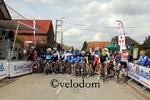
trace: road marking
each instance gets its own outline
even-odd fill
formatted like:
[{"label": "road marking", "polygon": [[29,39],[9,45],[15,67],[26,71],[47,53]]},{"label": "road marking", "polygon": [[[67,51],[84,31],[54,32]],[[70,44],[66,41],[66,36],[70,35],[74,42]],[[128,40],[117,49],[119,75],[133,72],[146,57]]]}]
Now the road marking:
[{"label": "road marking", "polygon": [[[59,93],[61,90],[61,86],[59,86],[59,87],[55,94],[59,94]],[[66,82],[66,80],[62,81],[65,82]]]}]

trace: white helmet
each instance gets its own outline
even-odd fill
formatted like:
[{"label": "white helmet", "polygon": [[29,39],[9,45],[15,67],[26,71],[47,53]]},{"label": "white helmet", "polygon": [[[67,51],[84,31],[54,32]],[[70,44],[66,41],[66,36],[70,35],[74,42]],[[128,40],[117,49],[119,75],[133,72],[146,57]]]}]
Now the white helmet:
[{"label": "white helmet", "polygon": [[126,50],[126,49],[125,45],[123,48],[122,46],[122,50]]},{"label": "white helmet", "polygon": [[46,51],[47,52],[49,52],[53,50],[51,48],[47,48]]},{"label": "white helmet", "polygon": [[86,52],[85,51],[81,51],[81,54],[85,54]]},{"label": "white helmet", "polygon": [[56,46],[55,48],[54,46],[53,50],[57,50]]},{"label": "white helmet", "polygon": [[109,52],[108,48],[104,48],[105,51],[108,52]]},{"label": "white helmet", "polygon": [[34,45],[33,47],[32,45],[31,49],[35,49]]}]

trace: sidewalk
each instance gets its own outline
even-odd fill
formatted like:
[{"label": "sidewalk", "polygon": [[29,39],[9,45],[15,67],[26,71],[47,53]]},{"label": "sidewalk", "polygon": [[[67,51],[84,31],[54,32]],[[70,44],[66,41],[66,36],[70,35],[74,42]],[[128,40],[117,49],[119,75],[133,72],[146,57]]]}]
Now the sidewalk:
[{"label": "sidewalk", "polygon": [[144,91],[143,87],[144,86],[139,83],[133,80],[130,81],[129,80],[127,85],[132,89],[134,90],[132,91],[136,91],[135,92],[146,100],[150,100],[150,89],[146,88]]}]

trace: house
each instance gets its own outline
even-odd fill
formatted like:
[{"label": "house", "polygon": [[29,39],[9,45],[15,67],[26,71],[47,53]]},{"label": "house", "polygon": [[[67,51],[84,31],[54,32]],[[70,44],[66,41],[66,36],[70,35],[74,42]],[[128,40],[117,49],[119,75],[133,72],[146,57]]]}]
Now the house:
[{"label": "house", "polygon": [[[38,30],[36,32],[36,43],[46,43],[52,46],[54,45],[54,33],[53,29],[52,20],[35,20],[36,28],[38,28]],[[18,36],[24,41],[23,45],[24,43],[24,48],[27,49],[31,46],[30,45],[34,43],[34,38],[33,31],[23,30],[19,31],[18,32]],[[24,20],[16,19],[12,21],[18,21],[22,23],[26,24],[32,27],[33,27],[33,20]]]},{"label": "house", "polygon": [[[125,38],[125,42],[127,43],[125,43],[127,47],[130,47],[140,44],[137,42],[133,39],[127,36]],[[111,39],[111,44],[116,45],[114,46],[118,46],[118,36],[115,36],[115,37]]]},{"label": "house", "polygon": [[103,47],[108,45],[109,44],[111,43],[109,42],[99,41],[96,41],[92,42],[87,42],[88,46],[87,48],[97,48],[98,47],[100,49],[104,48]]},{"label": "house", "polygon": [[[36,42],[39,43],[46,43],[52,46],[54,45],[54,34],[52,20],[35,20],[36,27],[39,29],[36,31]],[[18,22],[18,21],[24,24],[25,25],[27,25],[33,27],[33,20],[28,20],[16,19],[12,19],[10,14],[8,10],[4,1],[2,0],[0,0],[0,20],[6,20]],[[23,41],[23,46],[22,45],[20,46],[19,47],[24,47],[22,48],[27,49],[31,46],[30,45],[34,43],[34,38],[33,31],[21,30],[20,29],[17,33],[18,33],[19,40]],[[0,29],[9,29],[8,24],[7,27],[3,27],[3,24],[2,26],[1,24]],[[16,32],[14,28],[14,32],[12,30],[10,30],[10,34],[16,33],[15,32]],[[13,41],[13,37],[12,40],[10,41]],[[16,46],[18,47],[18,45]]]},{"label": "house", "polygon": [[11,17],[9,12],[3,0],[0,0],[0,20],[11,20]]}]

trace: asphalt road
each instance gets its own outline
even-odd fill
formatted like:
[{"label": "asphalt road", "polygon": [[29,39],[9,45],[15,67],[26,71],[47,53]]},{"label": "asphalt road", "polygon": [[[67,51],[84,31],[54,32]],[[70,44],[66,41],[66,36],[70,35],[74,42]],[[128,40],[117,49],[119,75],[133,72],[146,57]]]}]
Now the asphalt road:
[{"label": "asphalt road", "polygon": [[[32,75],[28,75],[12,79],[0,81],[0,100],[140,100],[144,99],[139,96],[133,91],[125,84],[118,84],[113,80],[109,80],[105,83],[102,82],[102,80],[97,80],[97,76],[84,79],[84,88],[82,83],[83,81],[81,77],[77,77],[77,78],[66,75],[60,75],[62,74],[56,75],[46,75],[38,74],[34,74]],[[92,83],[95,83],[93,82],[101,84],[100,85],[100,87],[98,87],[98,84],[92,86]],[[50,84],[54,85],[60,85],[54,89]],[[57,81],[56,80],[52,81],[52,79],[57,79]],[[59,84],[58,84],[58,80],[59,81]],[[77,86],[78,84],[78,88]]]}]

